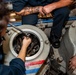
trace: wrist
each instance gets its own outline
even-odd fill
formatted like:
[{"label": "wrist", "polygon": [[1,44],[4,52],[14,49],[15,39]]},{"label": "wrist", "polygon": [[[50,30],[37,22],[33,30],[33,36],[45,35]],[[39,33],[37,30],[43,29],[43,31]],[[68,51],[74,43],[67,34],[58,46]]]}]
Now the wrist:
[{"label": "wrist", "polygon": [[49,8],[50,6],[50,9],[55,10],[56,9],[56,5],[53,3],[54,4],[50,4]]},{"label": "wrist", "polygon": [[25,49],[23,50],[27,49],[27,45],[22,45],[22,49]]},{"label": "wrist", "polygon": [[36,6],[38,7],[33,7],[32,12],[35,13],[39,13],[39,10],[40,6]]}]

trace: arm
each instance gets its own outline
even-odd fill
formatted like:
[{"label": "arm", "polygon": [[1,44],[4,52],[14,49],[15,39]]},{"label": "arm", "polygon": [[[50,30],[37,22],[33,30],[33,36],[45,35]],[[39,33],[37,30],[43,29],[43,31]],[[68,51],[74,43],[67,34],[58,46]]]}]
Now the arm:
[{"label": "arm", "polygon": [[42,8],[44,7],[41,6],[38,6],[34,7],[26,7],[21,10],[21,11],[15,13],[18,15],[22,15],[20,16],[26,15],[24,16],[35,13],[39,13],[39,12],[43,15],[45,14],[42,12]]},{"label": "arm", "polygon": [[74,1],[72,0],[59,0],[59,1],[49,4],[45,6],[44,5],[43,12],[45,12],[47,14],[58,8],[64,7],[69,5]]},{"label": "arm", "polygon": [[70,5],[73,1],[74,0],[58,0],[60,1],[50,4],[51,5],[55,8],[53,9],[55,9],[63,7]]},{"label": "arm", "polygon": [[23,60],[24,62],[25,60],[26,52],[27,48],[29,45],[31,41],[31,39],[26,37],[25,37],[23,41],[23,44],[21,49],[17,58],[19,58]]},{"label": "arm", "polygon": [[[35,13],[39,13],[39,11],[42,15],[43,14],[42,10],[42,6],[31,7],[27,7],[26,5],[28,1],[29,0],[12,0],[13,8],[14,11],[16,11],[16,14],[23,16],[23,15],[27,15]],[[25,8],[25,6],[26,6],[26,7]]]},{"label": "arm", "polygon": [[26,50],[31,41],[31,39],[29,37],[27,40],[26,36],[23,41],[23,44],[21,49],[17,58],[16,58],[11,61],[9,66],[3,65],[0,64],[0,75],[24,75],[25,71],[25,67],[24,62],[26,54]]},{"label": "arm", "polygon": [[0,64],[0,75],[24,75],[25,71],[25,68],[24,63],[20,58],[16,58],[11,61],[9,66],[4,65]]}]

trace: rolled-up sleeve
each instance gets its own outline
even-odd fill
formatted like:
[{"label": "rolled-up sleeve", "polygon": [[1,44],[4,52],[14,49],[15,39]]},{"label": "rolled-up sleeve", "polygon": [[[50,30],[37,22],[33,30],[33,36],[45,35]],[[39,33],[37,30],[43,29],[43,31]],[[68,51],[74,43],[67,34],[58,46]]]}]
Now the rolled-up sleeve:
[{"label": "rolled-up sleeve", "polygon": [[13,10],[18,12],[24,8],[28,0],[12,0],[13,8]]},{"label": "rolled-up sleeve", "polygon": [[0,75],[24,75],[25,71],[25,67],[24,63],[21,59],[17,58],[15,59],[14,59],[11,61],[9,66],[1,65],[0,66]]}]

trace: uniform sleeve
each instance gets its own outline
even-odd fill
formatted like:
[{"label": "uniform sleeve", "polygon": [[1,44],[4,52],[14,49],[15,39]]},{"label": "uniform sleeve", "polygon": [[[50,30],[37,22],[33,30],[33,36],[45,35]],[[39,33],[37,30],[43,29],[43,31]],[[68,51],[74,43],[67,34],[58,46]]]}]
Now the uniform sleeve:
[{"label": "uniform sleeve", "polygon": [[1,65],[0,66],[0,75],[24,75],[25,71],[25,67],[24,63],[21,59],[17,58],[15,59],[14,59],[11,61],[9,66]]},{"label": "uniform sleeve", "polygon": [[13,10],[18,12],[24,8],[28,1],[29,0],[12,0],[13,8]]}]

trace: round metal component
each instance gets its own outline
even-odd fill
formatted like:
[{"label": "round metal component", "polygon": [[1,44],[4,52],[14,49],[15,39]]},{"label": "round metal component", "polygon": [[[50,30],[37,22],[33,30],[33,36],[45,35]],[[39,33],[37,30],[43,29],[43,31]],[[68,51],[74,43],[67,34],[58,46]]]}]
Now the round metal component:
[{"label": "round metal component", "polygon": [[[32,39],[32,43],[30,45],[27,50],[26,56],[28,57],[32,56],[38,52],[40,48],[40,42],[37,36],[29,32],[24,32],[28,34],[26,35]],[[18,55],[21,49],[22,43],[22,41],[25,35],[20,33],[21,34],[19,34],[14,38],[13,43],[14,50]]]},{"label": "round metal component", "polygon": [[[5,51],[6,54],[4,62],[5,61],[6,61],[5,64],[5,65],[9,65],[9,63],[12,59],[16,58],[20,50],[22,43],[21,45],[23,38],[23,37],[26,32],[26,35],[30,36],[32,38],[32,42],[29,46],[26,52],[27,52],[27,57],[24,59],[26,59],[25,66],[26,69],[25,74],[28,75],[29,72],[29,75],[34,74],[32,75],[36,75],[38,73],[38,69],[40,69],[40,68],[46,60],[46,58],[47,58],[50,51],[50,43],[46,35],[42,30],[35,26],[29,25],[23,25],[19,26],[16,26],[24,32],[24,34],[13,28],[14,27],[10,27],[8,28],[9,32],[11,32],[10,36],[8,33],[5,39],[7,40],[4,42],[4,47],[3,47]],[[30,71],[31,69],[32,73]]]},{"label": "round metal component", "polygon": [[[66,68],[63,71],[66,72],[66,69],[67,69],[67,71],[70,71],[68,70],[68,65],[67,64],[69,64],[69,61],[76,54],[76,21],[73,22],[72,24],[66,32],[61,41],[61,46],[60,47],[59,50],[58,50],[61,57],[63,58],[63,61],[61,63],[62,66],[64,66]],[[70,75],[72,75],[71,73]],[[72,25],[74,25],[72,26]],[[74,27],[73,27],[74,26]],[[62,69],[61,69],[62,70]],[[68,73],[68,72],[67,72]],[[68,74],[69,75],[69,74]]]},{"label": "round metal component", "polygon": [[[39,56],[43,49],[43,40],[41,36],[35,31],[30,29],[21,29],[26,33],[28,34],[26,35],[31,35],[32,42],[28,48],[27,51],[27,55],[26,53],[27,57],[26,55],[26,60],[31,60],[37,57],[38,56]],[[22,45],[21,45],[23,38],[24,34],[21,34],[20,31],[18,35],[18,33],[14,33],[11,38],[10,41],[10,49],[11,51],[14,55],[15,56],[17,57],[18,54]]]}]

